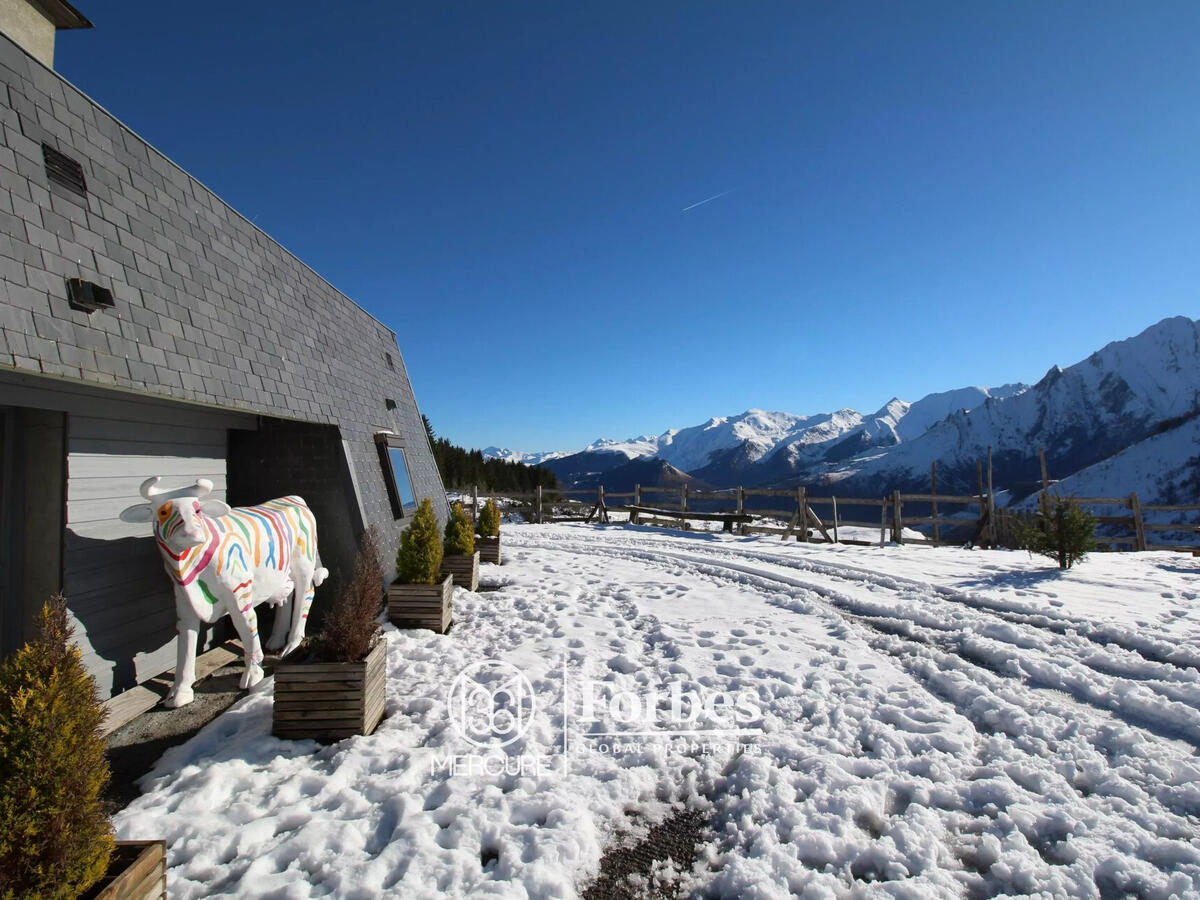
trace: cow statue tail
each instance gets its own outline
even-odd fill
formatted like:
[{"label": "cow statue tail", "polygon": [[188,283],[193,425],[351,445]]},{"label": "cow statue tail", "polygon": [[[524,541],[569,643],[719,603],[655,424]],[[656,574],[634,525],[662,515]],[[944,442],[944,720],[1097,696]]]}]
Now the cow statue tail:
[{"label": "cow statue tail", "polygon": [[323,567],[321,563],[319,551],[316,556],[316,568],[314,569],[312,581],[314,587],[320,586],[328,576],[329,572],[327,568]]}]

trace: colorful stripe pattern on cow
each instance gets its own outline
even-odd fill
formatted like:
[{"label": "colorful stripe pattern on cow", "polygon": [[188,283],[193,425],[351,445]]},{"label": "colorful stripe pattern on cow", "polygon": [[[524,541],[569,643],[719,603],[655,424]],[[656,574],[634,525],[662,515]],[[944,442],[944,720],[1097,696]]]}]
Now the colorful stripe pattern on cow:
[{"label": "colorful stripe pattern on cow", "polygon": [[269,568],[285,572],[290,569],[293,553],[300,554],[315,564],[315,517],[301,498],[290,496],[273,500],[258,506],[233,508],[228,515],[217,518],[202,516],[202,524],[208,536],[204,542],[179,553],[173,552],[165,540],[180,527],[178,512],[174,512],[156,528],[156,538],[171,576],[181,586],[188,586],[214,561],[217,576],[225,572],[251,574],[256,570]]}]

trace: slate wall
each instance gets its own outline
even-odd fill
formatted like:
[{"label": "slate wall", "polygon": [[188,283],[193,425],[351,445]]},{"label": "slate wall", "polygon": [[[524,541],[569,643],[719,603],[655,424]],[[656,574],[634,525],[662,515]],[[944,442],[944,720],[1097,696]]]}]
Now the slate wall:
[{"label": "slate wall", "polygon": [[[395,334],[74,87],[0,34],[0,369],[37,376],[50,385],[61,379],[133,394],[336,427],[349,458],[349,497],[361,505],[363,524],[377,527],[389,566],[406,519],[395,519],[372,435],[384,427],[404,437],[416,497],[431,496],[442,519],[447,506]],[[82,278],[112,290],[116,308],[89,314],[68,307],[67,278]],[[48,178],[43,143],[80,162],[88,185],[83,195]],[[342,472],[333,472],[334,483],[347,484]],[[401,332],[400,340],[421,339]]]}]

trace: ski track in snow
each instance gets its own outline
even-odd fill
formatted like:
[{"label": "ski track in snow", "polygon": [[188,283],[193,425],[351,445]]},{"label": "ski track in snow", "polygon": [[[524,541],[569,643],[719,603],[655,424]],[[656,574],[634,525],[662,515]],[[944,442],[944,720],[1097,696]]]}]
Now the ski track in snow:
[{"label": "ski track in snow", "polygon": [[[603,848],[686,803],[709,817],[708,844],[679,889],[703,897],[984,897],[1044,892],[1051,897],[1200,897],[1200,623],[1194,615],[1197,568],[1143,554],[1124,558],[1146,588],[1133,619],[1077,579],[1048,579],[1011,554],[905,548],[850,550],[635,528],[554,525],[505,528],[505,567],[483,567],[488,593],[455,592],[456,624],[448,636],[389,629],[388,717],[375,735],[326,746],[271,738],[269,686],[243,700],[186,744],[168,752],[144,783],[147,793],[116,818],[120,837],[168,837],[171,896],[440,896],[571,897],[595,875]],[[430,773],[431,754],[468,750],[449,724],[443,690],[464,665],[486,657],[505,659],[526,672],[545,711],[514,750],[556,757],[564,737],[562,668],[619,690],[649,691],[676,680],[688,691],[750,691],[764,713],[755,752],[686,753],[660,741],[610,754],[575,736],[569,771],[497,776]],[[592,725],[618,728],[601,713]],[[712,726],[703,712],[691,727]]]}]

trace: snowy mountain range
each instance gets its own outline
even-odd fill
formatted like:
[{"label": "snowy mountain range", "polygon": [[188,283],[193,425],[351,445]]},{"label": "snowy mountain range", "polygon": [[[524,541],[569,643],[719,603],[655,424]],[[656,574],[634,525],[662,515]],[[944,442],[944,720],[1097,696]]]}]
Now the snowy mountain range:
[{"label": "snowy mountain range", "polygon": [[684,473],[698,483],[719,486],[838,485],[839,494],[867,496],[894,489],[927,490],[931,463],[937,461],[940,492],[974,492],[977,462],[992,448],[996,483],[1017,500],[1036,489],[1039,479],[1038,447],[1044,447],[1051,477],[1067,480],[1075,493],[1087,493],[1090,480],[1110,482],[1118,454],[1137,463],[1120,464],[1132,483],[1122,491],[1137,490],[1155,472],[1152,496],[1196,492],[1200,434],[1194,419],[1200,411],[1200,322],[1181,316],[1163,320],[1134,337],[1108,345],[1068,368],[1052,367],[1036,385],[1008,384],[997,387],[967,387],[929,395],[911,404],[896,397],[871,415],[845,409],[810,416],[751,409],[737,416],[715,417],[699,425],[621,441],[602,439],[575,453],[523,454],[490,447],[484,454],[544,465],[566,483],[585,486],[629,481],[621,469],[631,461],[660,460],[666,481],[675,484]]}]

